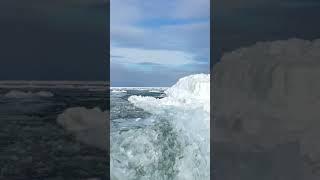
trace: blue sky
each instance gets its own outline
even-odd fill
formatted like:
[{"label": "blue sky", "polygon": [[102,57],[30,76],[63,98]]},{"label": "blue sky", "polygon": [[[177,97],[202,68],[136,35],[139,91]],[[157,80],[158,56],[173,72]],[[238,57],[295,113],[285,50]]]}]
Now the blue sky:
[{"label": "blue sky", "polygon": [[210,16],[210,0],[118,0],[111,0],[111,21],[110,26],[111,50],[110,54],[111,60],[110,66],[111,70],[111,86],[170,86],[176,82],[179,78],[190,74],[201,73],[208,73],[210,61]]}]

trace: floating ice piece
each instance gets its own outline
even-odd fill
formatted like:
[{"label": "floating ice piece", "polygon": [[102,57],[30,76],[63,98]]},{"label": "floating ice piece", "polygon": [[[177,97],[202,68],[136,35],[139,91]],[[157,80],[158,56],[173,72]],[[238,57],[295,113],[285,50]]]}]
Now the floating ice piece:
[{"label": "floating ice piece", "polygon": [[106,136],[107,128],[107,112],[102,112],[99,108],[89,109],[82,107],[74,107],[72,108],[66,109],[63,113],[58,116],[57,121],[63,128],[70,132],[75,136],[77,140],[85,144],[106,150],[107,148]]},{"label": "floating ice piece", "polygon": [[11,91],[5,94],[4,97],[9,98],[25,98],[42,97],[53,97],[54,95],[53,93],[46,91],[33,92],[29,91],[27,92],[15,90],[11,90]]}]

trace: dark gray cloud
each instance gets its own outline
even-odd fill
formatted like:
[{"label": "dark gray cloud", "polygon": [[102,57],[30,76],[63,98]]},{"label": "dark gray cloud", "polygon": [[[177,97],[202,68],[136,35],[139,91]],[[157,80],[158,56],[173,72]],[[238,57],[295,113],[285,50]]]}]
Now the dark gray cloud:
[{"label": "dark gray cloud", "polygon": [[1,25],[0,32],[0,46],[1,50],[0,57],[0,79],[51,80],[103,80],[107,79],[108,60],[106,55],[108,52],[107,48],[108,44],[108,30],[107,26],[108,22],[108,17],[107,6],[104,1],[100,1],[96,0],[92,1],[86,0],[81,1],[69,0],[64,1],[60,0],[56,1],[44,0],[29,1],[17,0],[4,0],[0,2],[0,21]]},{"label": "dark gray cloud", "polygon": [[245,46],[251,45],[259,41],[269,41],[293,38],[311,39],[320,38],[320,26],[317,20],[320,16],[320,2],[313,0],[260,0],[253,2],[253,0],[240,0],[235,9],[235,5],[232,5],[231,1],[215,1],[214,8],[214,42],[215,52],[214,56],[215,60],[219,60],[223,53],[229,51]]}]

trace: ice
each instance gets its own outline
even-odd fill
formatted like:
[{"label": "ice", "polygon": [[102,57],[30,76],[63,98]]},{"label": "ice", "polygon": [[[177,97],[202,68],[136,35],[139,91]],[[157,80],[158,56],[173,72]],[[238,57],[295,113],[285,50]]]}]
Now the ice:
[{"label": "ice", "polygon": [[44,97],[52,97],[55,95],[53,93],[46,91],[40,91],[34,94],[37,96]]},{"label": "ice", "polygon": [[161,93],[161,91],[159,90],[149,90],[149,92],[154,93]]},{"label": "ice", "polygon": [[146,120],[153,121],[156,125],[143,128],[133,129],[119,133],[113,133],[111,137],[111,179],[128,180],[134,179],[147,180],[151,179],[158,180],[162,179],[185,180],[190,180],[197,179],[206,180],[210,179],[210,110],[209,106],[210,102],[210,75],[204,74],[197,74],[182,78],[173,86],[165,90],[166,96],[160,99],[147,96],[130,96],[128,100],[137,107],[153,115]]},{"label": "ice", "polygon": [[113,89],[111,92],[114,93],[126,93],[128,91],[124,90],[120,89],[120,90]]},{"label": "ice", "polygon": [[26,91],[11,90],[11,91],[5,94],[4,97],[9,98],[25,98],[42,97],[53,97],[54,95],[53,93],[46,91],[33,92],[29,91],[25,92]]},{"label": "ice", "polygon": [[102,111],[98,108],[88,109],[84,107],[74,107],[66,109],[63,113],[58,116],[57,121],[64,129],[71,133],[75,136],[77,140],[85,144],[106,150],[107,146],[106,142],[107,134],[107,111]]},{"label": "ice", "polygon": [[163,91],[167,89],[169,87],[111,87],[111,90],[130,90],[145,91]]},{"label": "ice", "polygon": [[203,108],[206,112],[210,112],[210,75],[204,74],[197,74],[182,78],[174,85],[166,90],[165,91],[166,97],[161,99],[157,99],[153,97],[133,96],[129,97],[129,101],[141,108],[146,110],[155,112],[157,108],[160,108],[166,106],[175,106],[180,107],[187,106],[192,109],[199,107]]}]

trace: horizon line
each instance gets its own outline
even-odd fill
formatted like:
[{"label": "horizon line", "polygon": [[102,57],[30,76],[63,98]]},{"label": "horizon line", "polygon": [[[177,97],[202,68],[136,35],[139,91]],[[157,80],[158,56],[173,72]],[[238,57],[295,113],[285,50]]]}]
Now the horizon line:
[{"label": "horizon line", "polygon": [[100,82],[109,83],[109,81],[103,80],[0,80],[0,82]]},{"label": "horizon line", "polygon": [[125,87],[119,86],[112,86],[109,88],[168,88],[171,86],[123,86]]}]

